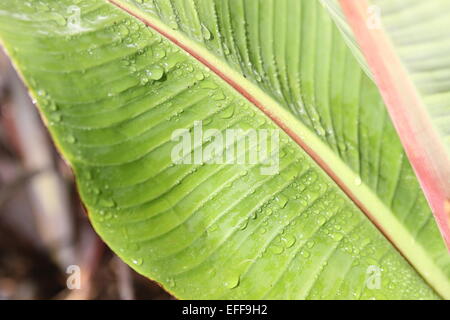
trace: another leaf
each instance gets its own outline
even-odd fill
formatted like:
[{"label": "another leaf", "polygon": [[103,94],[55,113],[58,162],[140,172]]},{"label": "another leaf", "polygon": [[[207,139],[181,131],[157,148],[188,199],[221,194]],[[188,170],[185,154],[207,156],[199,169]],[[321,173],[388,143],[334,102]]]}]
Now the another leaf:
[{"label": "another leaf", "polygon": [[[450,297],[450,261],[428,207],[374,85],[361,69],[325,10],[316,0],[241,1],[114,1],[115,5],[101,0],[40,0],[20,2],[5,0],[0,5],[0,37],[35,98],[58,148],[74,169],[81,194],[95,228],[112,249],[137,271],[157,281],[179,298],[277,298],[281,299],[344,298],[358,299],[445,298]],[[200,119],[205,129],[266,129],[280,134],[280,173],[272,176],[262,174],[262,164],[209,164],[175,165],[170,155],[178,142],[170,140],[176,129],[193,129]],[[259,143],[244,147],[247,155],[264,147]],[[374,272],[380,276],[380,286],[370,282]],[[192,144],[191,155],[201,146]],[[207,146],[212,142],[205,138],[202,143]]]},{"label": "another leaf", "polygon": [[434,213],[442,234],[450,249],[450,105],[449,101],[450,93],[449,71],[450,67],[450,43],[448,32],[450,17],[450,2],[446,0],[421,1],[401,0],[388,1],[384,0],[341,0],[345,12],[353,29],[387,105],[389,112]]}]

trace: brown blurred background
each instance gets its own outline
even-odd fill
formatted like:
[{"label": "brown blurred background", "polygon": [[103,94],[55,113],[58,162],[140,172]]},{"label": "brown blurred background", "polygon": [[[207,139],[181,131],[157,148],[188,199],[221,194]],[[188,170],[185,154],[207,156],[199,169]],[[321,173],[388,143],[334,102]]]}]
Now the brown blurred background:
[{"label": "brown blurred background", "polygon": [[53,145],[35,107],[29,97],[26,90],[11,66],[8,59],[0,48],[0,300],[5,299],[172,299],[157,284],[137,274],[115,256],[93,232],[78,196],[72,172],[58,154]]}]

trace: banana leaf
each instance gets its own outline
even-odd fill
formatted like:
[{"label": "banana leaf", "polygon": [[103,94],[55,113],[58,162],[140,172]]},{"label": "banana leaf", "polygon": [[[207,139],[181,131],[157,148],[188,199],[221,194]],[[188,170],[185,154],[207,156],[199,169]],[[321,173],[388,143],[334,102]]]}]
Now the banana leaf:
[{"label": "banana leaf", "polygon": [[[113,0],[2,0],[0,7],[0,40],[30,91],[60,153],[74,170],[80,194],[93,226],[110,248],[136,271],[156,281],[179,299],[450,299],[450,259],[428,205],[376,87],[353,54],[325,7],[315,0]],[[238,133],[235,140],[226,138],[229,133]]]}]

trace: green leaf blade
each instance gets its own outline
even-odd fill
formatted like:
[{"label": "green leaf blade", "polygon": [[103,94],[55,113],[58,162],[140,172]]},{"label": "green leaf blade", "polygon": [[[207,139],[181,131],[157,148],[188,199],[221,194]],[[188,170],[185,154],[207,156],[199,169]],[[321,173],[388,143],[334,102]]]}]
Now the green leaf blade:
[{"label": "green leaf blade", "polygon": [[[53,26],[54,32],[39,36],[33,32],[21,39],[6,36],[16,19],[9,16],[0,20],[0,35],[35,96],[57,144],[74,169],[81,194],[96,230],[114,251],[138,271],[156,280],[179,298],[360,298],[364,299],[437,298],[436,293],[406,261],[318,164],[269,118],[239,92],[188,54],[105,1],[81,1],[81,9],[98,17],[106,15],[115,17],[112,27],[106,23],[67,40],[76,51],[96,39],[105,39],[101,47],[85,47],[75,54],[67,54],[69,47],[61,45],[60,28]],[[182,128],[192,128],[198,119],[204,119],[207,127],[222,130],[236,128],[245,130],[253,128],[275,130],[280,133],[280,175],[266,176],[261,174],[261,165],[173,165],[171,155],[175,142],[171,140],[172,132]],[[369,266],[377,266],[383,270],[381,289],[372,290],[366,283]],[[56,56],[63,55],[74,69],[61,72],[61,67],[47,58],[49,53]],[[439,257],[442,252],[431,225],[426,238],[437,245],[432,253]],[[320,138],[314,150],[331,156],[334,152]],[[30,51],[23,49],[24,43],[33,48],[32,56],[42,62],[41,70],[32,69]],[[52,8],[63,14],[70,1],[49,2]],[[349,168],[357,162],[357,154],[349,152],[345,154]],[[119,42],[115,36],[123,27],[133,30]],[[318,138],[305,128],[300,130],[309,142]],[[277,97],[276,87],[281,85],[273,78],[264,89],[275,87],[273,97]],[[295,123],[295,118],[281,112],[276,114]],[[381,176],[382,183],[390,186],[390,179]],[[162,67],[165,73],[160,78],[156,66]],[[410,186],[411,190],[400,189],[407,194],[419,190]],[[41,24],[37,24],[28,30],[39,30]],[[49,47],[38,48],[47,39]],[[258,146],[246,147],[248,153]],[[393,143],[393,150],[402,150]],[[143,76],[158,78],[143,80]],[[220,38],[213,33],[211,39]],[[22,48],[14,53],[15,46]],[[443,259],[440,266],[448,264]],[[310,83],[306,90],[313,90]],[[83,83],[86,78],[93,82]]]}]

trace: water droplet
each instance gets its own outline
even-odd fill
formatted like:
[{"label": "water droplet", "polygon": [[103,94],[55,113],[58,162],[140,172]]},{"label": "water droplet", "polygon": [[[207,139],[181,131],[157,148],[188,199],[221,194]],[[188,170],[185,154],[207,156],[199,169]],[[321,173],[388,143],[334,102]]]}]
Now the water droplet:
[{"label": "water droplet", "polygon": [[241,170],[240,176],[243,177],[248,175],[248,170],[243,170],[242,172]]},{"label": "water droplet", "polygon": [[158,59],[164,58],[166,56],[166,52],[163,48],[159,47],[157,47],[153,49],[153,56]]},{"label": "water droplet", "polygon": [[276,203],[281,207],[279,208],[285,208],[289,200],[285,195],[281,194],[279,195],[278,195],[276,199]]},{"label": "water droplet", "polygon": [[127,249],[130,251],[135,251],[135,252],[139,250],[140,247],[138,243],[134,242],[131,242],[127,244]]},{"label": "water droplet", "polygon": [[354,183],[356,186],[360,186],[362,183],[361,177],[359,176],[355,178]]},{"label": "water droplet", "polygon": [[304,250],[302,250],[300,254],[301,254],[301,256],[305,258],[309,258],[310,257],[310,253],[308,251]]},{"label": "water droplet", "polygon": [[343,235],[340,233],[335,233],[332,235],[332,239],[335,241],[339,241],[343,239]]},{"label": "water droplet", "polygon": [[201,88],[206,89],[216,89],[217,87],[217,86],[214,82],[210,81],[205,81],[200,84],[200,86]]},{"label": "water droplet", "polygon": [[307,240],[306,247],[310,249],[314,247],[315,243],[313,240],[309,240],[308,242]]},{"label": "water droplet", "polygon": [[305,176],[303,180],[304,184],[308,186],[315,182],[317,179],[317,174],[315,172],[311,171],[310,170]]},{"label": "water droplet", "polygon": [[284,252],[284,247],[275,245],[274,244],[271,248],[271,252],[272,252],[277,255],[279,255]]},{"label": "water droplet", "polygon": [[346,151],[347,149],[347,144],[346,146],[345,142],[341,141],[339,143],[338,141],[338,146],[341,151]]},{"label": "water droplet", "polygon": [[199,73],[198,71],[195,75],[195,79],[199,81],[203,80],[205,77],[203,73],[199,71]]},{"label": "water droplet", "polygon": [[219,101],[224,100],[226,98],[224,94],[220,89],[219,91],[218,91],[214,94],[212,98],[214,99],[212,100]]},{"label": "water droplet", "polygon": [[231,53],[229,48],[226,43],[223,43],[223,49],[224,53],[226,56],[231,54],[229,53]]},{"label": "water droplet", "polygon": [[50,116],[52,121],[59,122],[63,119],[62,118],[61,114],[57,113],[55,113]]},{"label": "water droplet", "polygon": [[172,20],[168,22],[169,27],[173,29],[173,30],[177,30],[179,28],[178,23],[174,20]]},{"label": "water droplet", "polygon": [[234,275],[230,277],[224,284],[226,288],[231,289],[238,287],[240,282],[240,275]]},{"label": "water droplet", "polygon": [[190,73],[192,73],[194,71],[194,67],[190,64],[186,66],[185,69],[187,71]]},{"label": "water droplet", "polygon": [[103,216],[104,220],[110,220],[113,216],[111,212],[105,212]]},{"label": "water droplet", "polygon": [[317,125],[316,128],[316,132],[317,132],[319,136],[325,136],[326,132],[324,128],[320,125]]},{"label": "water droplet", "polygon": [[240,230],[244,230],[246,229],[248,224],[248,220],[247,219],[245,220],[241,223],[239,224],[238,229]]},{"label": "water droplet", "polygon": [[141,77],[140,80],[140,84],[143,85],[147,84],[149,80],[147,76],[145,76],[145,75]]},{"label": "water droplet", "polygon": [[99,204],[101,207],[112,208],[116,206],[116,204],[112,199],[104,198],[99,201]]},{"label": "water droplet", "polygon": [[141,258],[136,258],[132,260],[132,263],[138,266],[141,266],[143,263],[143,259]]},{"label": "water droplet", "polygon": [[67,138],[67,141],[72,144],[76,142],[77,141],[75,137],[73,135],[69,135]]},{"label": "water droplet", "polygon": [[256,82],[261,82],[262,80],[262,78],[259,72],[254,68],[252,70],[256,80],[258,81]]},{"label": "water droplet", "polygon": [[300,204],[304,207],[308,206],[308,201],[306,197],[305,196],[301,196],[299,200]]},{"label": "water droplet", "polygon": [[321,226],[326,222],[326,218],[322,216],[319,216],[316,221],[317,221],[317,224]]},{"label": "water droplet", "polygon": [[58,13],[54,12],[52,13],[51,14],[52,20],[56,22],[58,26],[66,26],[66,19],[61,15]]},{"label": "water droplet", "polygon": [[49,107],[50,110],[53,111],[57,111],[58,109],[58,108],[57,104],[53,101],[51,101]]},{"label": "water droplet", "polygon": [[295,244],[296,240],[296,237],[292,235],[288,235],[284,237],[283,240],[285,242],[286,248],[290,248],[291,247]]},{"label": "water droplet", "polygon": [[168,285],[170,288],[174,288],[176,287],[176,283],[174,279],[173,278],[169,278],[167,281]]},{"label": "water droplet", "polygon": [[119,32],[118,30],[119,34],[120,34],[124,37],[128,35],[129,33],[129,29],[124,25],[120,25],[119,28]]},{"label": "water droplet", "polygon": [[147,73],[150,79],[155,80],[159,80],[163,77],[164,73],[164,69],[162,67],[158,66],[153,66]]},{"label": "water droplet", "polygon": [[227,119],[231,118],[234,114],[234,107],[232,106],[230,106],[220,113],[220,117],[223,119]]},{"label": "water droplet", "polygon": [[217,230],[218,230],[218,226],[215,224],[214,224],[210,226],[208,230],[209,232],[213,232]]},{"label": "water droplet", "polygon": [[371,243],[371,239],[369,238],[367,238],[361,241],[361,247],[364,247],[370,244]]},{"label": "water droplet", "polygon": [[201,29],[202,35],[205,40],[210,40],[212,39],[212,35],[209,29],[203,24],[201,24]]}]

